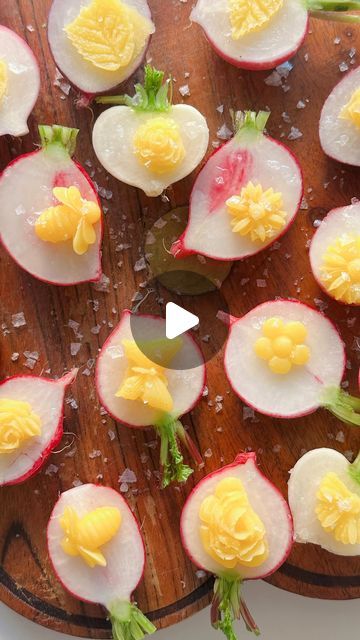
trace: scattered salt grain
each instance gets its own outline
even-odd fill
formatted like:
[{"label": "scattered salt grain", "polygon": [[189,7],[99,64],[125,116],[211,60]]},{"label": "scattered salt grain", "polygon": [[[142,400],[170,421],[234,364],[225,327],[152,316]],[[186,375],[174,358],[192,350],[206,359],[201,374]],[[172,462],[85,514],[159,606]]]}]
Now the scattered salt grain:
[{"label": "scattered salt grain", "polygon": [[94,449],[90,454],[89,452],[89,457],[90,459],[94,459],[100,457],[101,457],[101,452],[100,450],[96,450]]},{"label": "scattered salt grain", "polygon": [[137,477],[135,473],[130,469],[126,468],[124,472],[119,476],[119,483],[121,483],[132,484],[137,482]]},{"label": "scattered salt grain", "polygon": [[101,325],[98,324],[96,325],[90,329],[91,333],[95,335],[97,335],[99,334],[101,329]]},{"label": "scattered salt grain", "polygon": [[58,473],[59,467],[53,464],[50,464],[47,468],[45,472],[45,475],[50,476],[56,475]]},{"label": "scattered salt grain", "polygon": [[129,489],[128,484],[126,483],[122,483],[120,486],[120,492],[123,493],[127,493]]},{"label": "scattered salt grain", "polygon": [[306,105],[306,104],[303,100],[299,100],[296,106],[297,109],[302,110],[300,109],[305,109]]},{"label": "scattered salt grain", "polygon": [[345,72],[349,70],[349,68],[348,64],[344,61],[339,64],[339,68],[340,72],[344,73]]},{"label": "scattered salt grain", "polygon": [[204,457],[207,458],[211,458],[213,454],[212,450],[210,449],[212,448],[208,448],[204,453]]},{"label": "scattered salt grain", "polygon": [[136,272],[139,272],[146,269],[147,267],[146,262],[144,257],[142,257],[135,263],[134,267],[134,271]]},{"label": "scattered salt grain", "polygon": [[206,572],[202,570],[199,570],[195,572],[195,574],[198,579],[202,579],[206,577]]},{"label": "scattered salt grain", "polygon": [[259,288],[266,288],[267,286],[266,280],[262,279],[257,279],[256,282],[256,286]]},{"label": "scattered salt grain", "polygon": [[190,89],[188,84],[186,84],[179,87],[179,93],[180,93],[182,97],[186,97],[191,95]]},{"label": "scattered salt grain", "polygon": [[19,359],[20,354],[18,352],[14,352],[11,357],[11,359],[14,363],[15,362]]},{"label": "scattered salt grain", "polygon": [[339,431],[336,436],[336,438],[335,438],[337,442],[344,443],[345,441],[345,436],[343,431]]},{"label": "scattered salt grain", "polygon": [[78,487],[83,485],[83,483],[80,479],[76,478],[76,480],[75,478],[72,484],[73,487]]},{"label": "scattered salt grain", "polygon": [[19,328],[26,325],[26,321],[25,316],[23,312],[18,312],[20,313],[13,314],[12,317],[11,321],[14,328]]},{"label": "scattered salt grain", "polygon": [[108,435],[110,439],[110,441],[113,441],[114,440],[116,436],[114,431],[110,429],[108,432]]},{"label": "scattered salt grain", "polygon": [[218,129],[217,133],[217,137],[221,140],[226,140],[224,141],[231,139],[233,136],[233,132],[228,128],[226,124],[224,124]]},{"label": "scattered salt grain", "polygon": [[296,140],[300,138],[302,138],[303,135],[301,131],[296,127],[292,126],[289,134],[288,135],[288,139],[291,140]]},{"label": "scattered salt grain", "polygon": [[70,345],[70,350],[71,356],[76,356],[78,353],[81,347],[81,343],[76,343],[72,342]]},{"label": "scattered salt grain", "polygon": [[103,273],[99,281],[95,283],[93,283],[93,287],[96,291],[103,292],[109,292],[110,282],[110,278],[108,277],[104,274]]}]

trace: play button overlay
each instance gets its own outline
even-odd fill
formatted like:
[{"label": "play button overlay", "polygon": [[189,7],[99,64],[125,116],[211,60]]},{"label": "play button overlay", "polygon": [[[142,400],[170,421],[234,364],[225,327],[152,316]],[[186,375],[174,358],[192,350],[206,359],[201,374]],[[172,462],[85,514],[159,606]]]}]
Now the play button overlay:
[{"label": "play button overlay", "polygon": [[[197,288],[201,279],[201,290],[206,292],[199,295],[188,293],[184,294],[181,286],[174,291],[170,291],[159,278],[149,279],[139,292],[140,303],[134,304],[133,314],[130,318],[132,337],[143,354],[154,363],[167,369],[180,370],[189,370],[199,366],[199,349],[203,355],[205,362],[210,362],[222,349],[228,337],[228,327],[226,323],[220,321],[216,316],[220,310],[224,316],[229,315],[229,309],[225,299],[220,289],[214,288],[213,282],[205,282],[205,276],[187,271],[182,276],[181,272],[177,272],[177,285],[186,281],[186,290]],[[170,357],[175,351],[177,342],[182,341],[183,346],[187,344],[186,337],[187,333],[191,335],[199,348],[187,348],[185,357]],[[137,315],[142,316],[158,316],[163,318],[155,337],[150,329],[151,325],[150,319],[148,327],[142,322],[136,322]]]},{"label": "play button overlay", "polygon": [[199,317],[174,303],[170,302],[166,306],[166,339],[172,340],[192,329],[198,326],[200,322]]}]

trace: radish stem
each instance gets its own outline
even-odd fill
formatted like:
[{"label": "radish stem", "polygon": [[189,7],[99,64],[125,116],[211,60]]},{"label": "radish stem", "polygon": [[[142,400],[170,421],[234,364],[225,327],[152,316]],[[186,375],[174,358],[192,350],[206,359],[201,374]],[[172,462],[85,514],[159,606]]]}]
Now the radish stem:
[{"label": "radish stem", "polygon": [[353,480],[360,484],[360,451],[352,464],[350,464],[349,472]]},{"label": "radish stem", "polygon": [[136,604],[124,601],[118,601],[109,606],[110,619],[112,624],[113,636],[114,640],[141,640],[147,635],[155,633],[156,628],[137,607]]},{"label": "radish stem", "polygon": [[307,7],[312,17],[331,21],[350,22],[360,22],[360,15],[344,13],[353,10],[360,10],[360,0],[355,0],[351,1],[345,0],[307,0]]},{"label": "radish stem", "polygon": [[257,636],[261,633],[258,628],[241,596],[242,578],[222,577],[217,577],[214,587],[214,595],[211,612],[211,619],[212,625],[216,630],[221,630],[228,640],[238,640],[234,630],[234,622],[242,618],[248,631],[252,632]]},{"label": "radish stem", "polygon": [[173,481],[180,482],[186,482],[193,472],[192,468],[184,464],[184,459],[179,447],[179,439],[183,442],[197,463],[201,465],[202,461],[201,456],[192,440],[188,435],[180,421],[168,416],[155,426],[161,440],[160,459],[163,474],[162,483],[162,487],[165,488],[170,485]]},{"label": "radish stem", "polygon": [[247,111],[244,112],[240,111],[235,112],[230,110],[235,134],[238,137],[245,135],[249,135],[256,136],[263,133],[270,115],[270,112],[264,111],[257,112]]},{"label": "radish stem", "polygon": [[171,108],[172,102],[172,82],[171,77],[164,82],[164,72],[160,71],[146,64],[145,71],[144,85],[139,83],[135,85],[135,95],[132,97],[128,95],[112,96],[105,96],[97,98],[96,102],[100,104],[124,105],[141,112],[147,111],[150,112],[167,112]]},{"label": "radish stem", "polygon": [[74,155],[76,147],[76,142],[79,129],[65,127],[58,125],[54,125],[50,126],[46,125],[39,125],[38,129],[40,135],[41,145],[44,150],[60,149],[65,152],[71,157]]},{"label": "radish stem", "polygon": [[360,426],[360,398],[352,396],[338,387],[329,387],[323,394],[321,405],[346,424]]}]

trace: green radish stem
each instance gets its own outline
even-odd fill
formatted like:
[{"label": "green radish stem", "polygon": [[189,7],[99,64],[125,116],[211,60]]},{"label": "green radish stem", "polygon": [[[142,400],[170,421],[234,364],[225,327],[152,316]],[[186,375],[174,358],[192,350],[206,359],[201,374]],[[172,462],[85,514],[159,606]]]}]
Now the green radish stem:
[{"label": "green radish stem", "polygon": [[133,110],[141,112],[165,112],[169,111],[172,105],[172,95],[173,93],[171,77],[164,82],[164,72],[160,71],[146,64],[145,71],[144,85],[139,83],[135,85],[135,95],[132,97],[128,95],[97,97],[96,102],[100,104],[115,105],[124,105],[132,108]]},{"label": "green radish stem", "polygon": [[345,13],[352,10],[360,10],[360,0],[354,0],[349,2],[348,0],[306,0],[306,6],[312,17],[327,20],[354,23],[360,22],[360,16],[352,13]]},{"label": "green radish stem", "polygon": [[349,467],[349,473],[353,480],[360,484],[360,451],[355,460]]},{"label": "green radish stem", "polygon": [[251,136],[258,136],[259,134],[263,134],[268,120],[270,116],[270,112],[264,111],[259,111],[258,113],[250,111],[236,111],[230,110],[234,129],[236,137]]},{"label": "green radish stem", "polygon": [[162,487],[165,488],[174,481],[182,483],[187,481],[187,480],[193,472],[192,468],[184,464],[184,459],[179,446],[179,440],[185,445],[197,464],[202,464],[202,458],[197,449],[195,444],[187,433],[179,420],[169,415],[154,426],[159,435],[161,441],[160,452],[160,460],[162,468]]},{"label": "green radish stem", "polygon": [[126,601],[116,601],[109,607],[110,619],[112,626],[113,636],[114,640],[141,640],[147,635],[155,633],[157,629],[136,606],[137,605]]},{"label": "green radish stem", "polygon": [[39,125],[38,129],[40,137],[42,149],[47,151],[49,150],[53,151],[55,150],[64,152],[71,157],[75,154],[76,144],[79,129],[66,127],[58,125]]},{"label": "green radish stem", "polygon": [[360,399],[350,395],[339,387],[330,387],[325,390],[322,397],[321,406],[325,408],[342,421],[350,425],[360,426]]},{"label": "green radish stem", "polygon": [[242,582],[242,578],[222,577],[217,577],[214,586],[214,595],[211,610],[211,622],[213,627],[218,630],[222,631],[228,640],[238,640],[234,629],[234,624],[236,620],[243,619],[247,630],[258,636],[260,632],[248,609],[241,596]]}]

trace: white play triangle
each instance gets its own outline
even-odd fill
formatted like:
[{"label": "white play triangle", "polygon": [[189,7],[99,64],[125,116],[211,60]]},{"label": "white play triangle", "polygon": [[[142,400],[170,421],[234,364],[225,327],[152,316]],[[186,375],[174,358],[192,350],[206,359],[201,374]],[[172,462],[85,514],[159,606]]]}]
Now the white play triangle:
[{"label": "white play triangle", "polygon": [[166,304],[166,338],[171,340],[181,335],[199,324],[199,318],[195,315],[191,313],[174,303],[171,302]]}]

